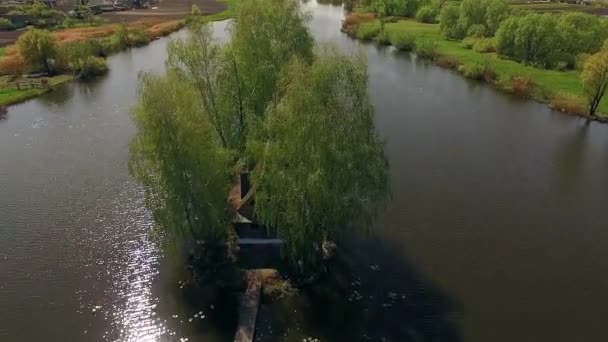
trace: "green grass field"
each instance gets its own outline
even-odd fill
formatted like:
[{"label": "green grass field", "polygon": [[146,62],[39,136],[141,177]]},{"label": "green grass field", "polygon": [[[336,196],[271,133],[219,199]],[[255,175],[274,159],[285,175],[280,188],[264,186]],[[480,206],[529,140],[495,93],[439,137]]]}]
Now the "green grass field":
[{"label": "green grass field", "polygon": [[[394,23],[387,23],[385,27],[390,41],[397,34],[405,32],[416,37],[424,37],[436,41],[438,54],[445,57],[455,57],[460,64],[475,63],[491,66],[500,79],[509,79],[513,76],[524,76],[533,80],[537,89],[535,99],[542,102],[549,102],[552,96],[559,93],[567,93],[582,97],[584,94],[578,71],[560,71],[541,69],[521,64],[517,62],[501,58],[495,53],[481,53],[465,48],[460,41],[447,40],[441,36],[438,24],[426,24],[411,20],[401,20]],[[608,97],[605,97],[600,106],[599,111],[604,114],[608,114]],[[372,22],[360,25],[365,30],[365,26],[378,25]]]},{"label": "green grass field", "polygon": [[46,89],[36,89],[18,90],[15,86],[10,83],[7,83],[7,78],[3,77],[0,81],[0,105],[8,105],[18,103],[28,99],[32,98],[49,91],[54,87],[63,83],[65,83],[75,78],[71,75],[60,75],[54,77],[48,78],[48,80],[50,87]]}]

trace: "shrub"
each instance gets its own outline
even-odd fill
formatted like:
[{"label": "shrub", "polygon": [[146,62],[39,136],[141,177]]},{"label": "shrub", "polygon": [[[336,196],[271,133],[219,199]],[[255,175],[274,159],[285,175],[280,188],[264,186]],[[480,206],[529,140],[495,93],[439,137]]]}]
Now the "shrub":
[{"label": "shrub", "polygon": [[402,51],[410,51],[414,50],[415,46],[415,36],[412,34],[407,32],[399,31],[392,37],[391,43],[398,49]]},{"label": "shrub", "polygon": [[99,57],[91,56],[87,56],[83,61],[79,74],[82,78],[86,79],[101,75],[106,73],[108,69],[105,59]]},{"label": "shrub", "polygon": [[0,30],[6,31],[9,30],[13,30],[14,28],[14,27],[11,21],[5,18],[0,18]]},{"label": "shrub", "polygon": [[20,75],[27,72],[28,69],[27,64],[23,59],[20,54],[11,54],[0,58],[0,73],[4,75]]},{"label": "shrub", "polygon": [[467,31],[467,36],[470,37],[479,38],[484,37],[487,35],[487,31],[485,26],[480,24],[476,24],[469,27]]},{"label": "shrub", "polygon": [[458,70],[466,77],[472,79],[477,80],[481,80],[484,76],[485,66],[482,65],[478,63],[472,62],[474,63],[467,63],[459,66]]},{"label": "shrub", "polygon": [[477,52],[484,53],[495,52],[494,41],[493,39],[489,38],[479,38],[475,39],[473,44],[472,49]]},{"label": "shrub", "polygon": [[122,47],[126,47],[131,45],[129,33],[125,25],[120,25],[116,31],[114,32],[113,37],[115,40],[115,44],[119,45]]},{"label": "shrub", "polygon": [[199,7],[195,4],[194,3],[191,7],[191,11],[190,13],[191,15],[200,16],[202,13]]},{"label": "shrub", "polygon": [[432,59],[436,57],[437,53],[437,44],[434,40],[426,38],[418,38],[415,42],[415,47],[416,53],[419,57],[427,59]]},{"label": "shrub", "polygon": [[556,110],[583,116],[587,115],[587,111],[585,101],[584,99],[571,93],[559,92],[552,97],[550,103],[550,107]]},{"label": "shrub", "polygon": [[373,22],[369,23],[364,23],[362,24],[357,28],[356,35],[357,38],[363,40],[370,40],[376,37],[380,32],[380,25],[376,22]]},{"label": "shrub", "polygon": [[533,80],[528,77],[524,76],[512,76],[510,80],[511,89],[512,93],[518,96],[527,98],[531,96],[532,91],[535,84],[534,84]]},{"label": "shrub", "polygon": [[48,72],[52,72],[52,60],[54,59],[56,52],[56,43],[54,37],[47,31],[35,29],[30,29],[18,38],[17,44],[19,51],[26,63],[33,67],[39,67]]},{"label": "shrub", "polygon": [[113,53],[115,53],[125,48],[127,46],[122,44],[118,36],[114,35],[98,40],[100,51],[97,55],[102,56],[108,56]]},{"label": "shrub", "polygon": [[581,53],[576,56],[575,65],[575,66],[578,71],[582,71],[583,69],[585,64],[591,55],[592,54],[586,53]]},{"label": "shrub", "polygon": [[78,24],[78,20],[75,19],[71,17],[67,17],[67,18],[63,20],[62,25],[65,28],[70,28],[74,27]]},{"label": "shrub", "polygon": [[148,44],[150,41],[150,39],[144,30],[140,28],[132,30],[129,34],[129,46],[140,46]]},{"label": "shrub", "polygon": [[416,19],[421,22],[426,23],[435,23],[439,10],[435,5],[431,4],[424,6],[420,8],[416,14]]},{"label": "shrub", "polygon": [[439,17],[440,25],[440,29],[443,35],[449,38],[454,39],[458,39],[463,38],[464,34],[458,24],[458,20],[460,15],[460,11],[459,7],[453,6],[444,6],[440,13],[440,19]]},{"label": "shrub", "polygon": [[436,58],[436,59],[435,63],[441,67],[451,69],[458,69],[461,63],[456,57],[450,56],[440,56]]},{"label": "shrub", "polygon": [[390,45],[390,40],[389,38],[386,30],[382,29],[376,38],[377,42],[382,45]]},{"label": "shrub", "polygon": [[465,49],[472,49],[477,39],[472,37],[467,37],[463,39],[461,43],[462,45]]}]

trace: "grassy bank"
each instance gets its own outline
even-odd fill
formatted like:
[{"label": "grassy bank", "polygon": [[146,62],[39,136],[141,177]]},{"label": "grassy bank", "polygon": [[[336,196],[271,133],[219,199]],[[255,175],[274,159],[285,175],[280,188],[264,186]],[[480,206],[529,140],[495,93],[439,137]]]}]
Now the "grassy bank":
[{"label": "grassy bank", "polygon": [[[501,90],[537,100],[548,104],[557,109],[579,115],[586,115],[583,86],[578,71],[558,71],[537,68],[506,59],[494,53],[485,53],[466,48],[463,42],[445,39],[440,32],[438,24],[426,24],[411,20],[400,20],[385,24],[386,37],[382,38],[376,37],[373,33],[379,31],[379,23],[376,19],[371,21],[363,22],[351,33],[358,38],[380,40],[397,46],[399,39],[405,35],[415,37],[417,41],[422,39],[433,44],[435,48],[435,54],[433,59],[437,64],[464,72],[463,66],[474,65],[487,66],[494,76],[489,79],[481,77]],[[599,107],[600,116],[608,119],[608,98],[604,98]],[[523,79],[530,80],[527,89],[522,92],[514,82]]]},{"label": "grassy bank", "polygon": [[[145,45],[157,38],[177,31],[185,26],[187,21],[194,20],[201,22],[207,22],[223,20],[230,18],[234,15],[234,10],[238,0],[220,1],[228,6],[224,11],[209,15],[199,16],[189,16],[183,19],[172,20],[148,18],[132,22],[125,25],[117,24],[108,24],[85,27],[76,27],[58,30],[51,32],[59,48],[63,45],[77,42],[90,43],[100,56],[104,56],[122,51],[131,47]],[[0,106],[4,106],[18,103],[50,91],[56,86],[78,77],[72,74],[61,74],[56,76],[43,78],[47,86],[42,88],[19,89],[17,82],[28,83],[30,80],[20,75],[35,71],[25,66],[16,45],[12,45],[0,49],[0,70],[6,65],[19,71],[11,72],[1,71],[5,76],[0,77]],[[124,44],[124,38],[120,39],[121,30],[128,32],[132,41],[128,44]]]}]

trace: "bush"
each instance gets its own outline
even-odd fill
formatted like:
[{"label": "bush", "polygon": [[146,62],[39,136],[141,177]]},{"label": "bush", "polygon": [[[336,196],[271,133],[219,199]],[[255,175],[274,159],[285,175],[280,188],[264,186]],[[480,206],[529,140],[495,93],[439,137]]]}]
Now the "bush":
[{"label": "bush", "polygon": [[439,10],[435,5],[431,4],[424,6],[420,8],[416,14],[416,19],[421,22],[426,23],[435,23]]},{"label": "bush", "polygon": [[591,55],[592,54],[586,53],[581,53],[576,56],[575,65],[575,66],[578,71],[582,71],[583,69],[585,64]]},{"label": "bush", "polygon": [[63,20],[62,25],[65,28],[71,28],[77,26],[78,22],[79,21],[71,17],[67,17],[67,18]]},{"label": "bush", "polygon": [[381,30],[379,34],[377,35],[376,40],[379,44],[384,45],[390,45],[390,40],[389,38],[386,30]]},{"label": "bush", "polygon": [[427,59],[432,59],[436,57],[437,53],[437,44],[434,40],[426,38],[420,38],[415,41],[415,47],[416,53],[419,57]]},{"label": "bush", "polygon": [[20,75],[26,73],[28,69],[27,64],[23,59],[20,54],[13,54],[2,57],[0,60],[0,73],[4,75]]},{"label": "bush", "polygon": [[469,27],[467,31],[467,36],[470,37],[479,38],[484,37],[487,35],[487,31],[485,26],[480,24],[476,24]]},{"label": "bush", "polygon": [[202,13],[199,7],[195,4],[194,3],[191,7],[191,11],[190,14],[196,16],[200,16]]},{"label": "bush", "polygon": [[82,64],[81,69],[79,73],[80,77],[86,79],[101,75],[106,73],[108,69],[105,59],[99,57],[89,56],[84,59]]},{"label": "bush", "polygon": [[121,50],[127,46],[122,44],[119,37],[115,33],[111,36],[98,40],[100,51],[97,55],[102,56],[108,56]]},{"label": "bush", "polygon": [[410,51],[414,50],[415,46],[415,36],[412,34],[407,32],[399,31],[393,36],[391,42],[398,50],[405,51]]},{"label": "bush", "polygon": [[49,31],[34,29],[30,29],[18,38],[17,43],[16,43],[19,49],[19,52],[27,64],[35,68],[41,68],[48,72],[52,72],[52,61],[55,57],[56,51],[56,43],[54,38]]},{"label": "bush", "polygon": [[467,37],[463,39],[461,43],[464,48],[467,49],[472,49],[475,44],[475,43],[477,40],[477,38],[469,37]]},{"label": "bush", "polygon": [[461,64],[461,63],[456,57],[450,56],[441,56],[436,58],[436,59],[435,63],[441,67],[451,69],[458,69]]},{"label": "bush", "polygon": [[463,38],[464,34],[460,28],[458,24],[458,20],[460,15],[460,11],[459,7],[453,6],[444,6],[440,13],[440,29],[443,35],[449,38],[454,39],[458,39]]},{"label": "bush", "polygon": [[6,31],[11,30],[12,30],[15,28],[10,20],[9,20],[5,18],[0,18],[0,30]]},{"label": "bush", "polygon": [[148,44],[150,41],[150,39],[146,33],[143,29],[134,29],[136,30],[132,30],[129,34],[129,46],[142,46]]},{"label": "bush", "polygon": [[484,76],[485,66],[482,65],[478,63],[472,62],[474,63],[468,63],[461,65],[458,69],[465,77],[476,80],[481,80]]},{"label": "bush", "polygon": [[363,40],[370,40],[376,37],[380,32],[380,25],[376,22],[373,22],[369,23],[364,23],[362,24],[357,28],[356,35],[357,38]]},{"label": "bush", "polygon": [[569,113],[585,116],[587,115],[587,108],[584,99],[580,97],[570,93],[559,92],[553,96],[550,102],[550,107],[556,110]]},{"label": "bush", "polygon": [[477,52],[484,53],[495,52],[494,41],[492,38],[478,38],[476,39],[475,39],[473,44],[472,49]]},{"label": "bush", "polygon": [[534,86],[534,82],[529,77],[523,76],[512,76],[510,82],[511,89],[512,93],[518,96],[526,98],[530,97]]}]

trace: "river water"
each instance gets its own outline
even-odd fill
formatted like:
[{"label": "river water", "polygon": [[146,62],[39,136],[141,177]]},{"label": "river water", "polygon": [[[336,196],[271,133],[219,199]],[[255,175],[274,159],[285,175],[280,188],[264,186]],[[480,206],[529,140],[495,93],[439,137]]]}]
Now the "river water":
[{"label": "river water", "polygon": [[[349,250],[352,272],[333,290],[307,290],[286,306],[262,306],[259,340],[300,341],[306,336],[335,341],[353,340],[510,342],[515,341],[605,341],[608,302],[608,127],[550,111],[543,105],[515,99],[408,55],[351,40],[339,32],[342,8],[309,2],[302,6],[313,13],[310,28],[319,43],[333,43],[348,52],[365,54],[369,65],[370,94],[377,111],[376,127],[384,139],[391,166],[392,197],[380,220],[376,234]],[[165,257],[148,235],[152,219],[143,204],[142,191],[127,173],[128,144],[135,131],[128,114],[134,102],[139,71],[163,72],[168,38],[109,58],[110,74],[91,83],[71,83],[49,94],[12,107],[6,119],[0,121],[0,341],[180,341],[231,341],[234,312],[211,300],[204,299],[178,282],[187,279],[170,257]],[[217,38],[225,38],[226,23],[215,23]]]}]

